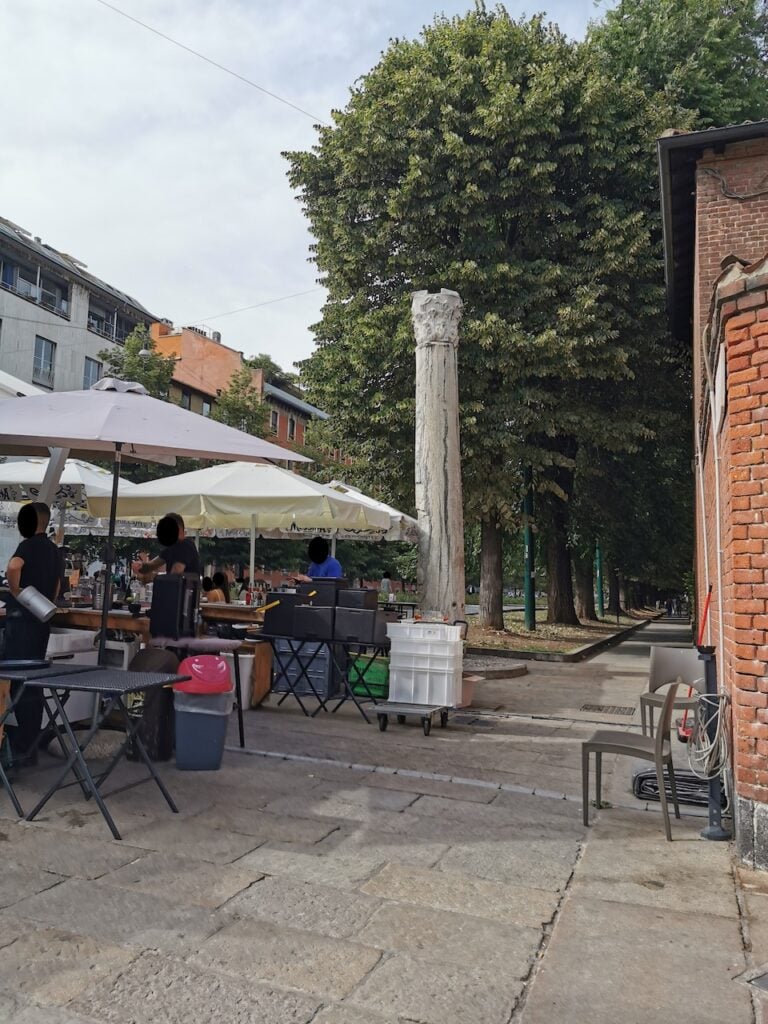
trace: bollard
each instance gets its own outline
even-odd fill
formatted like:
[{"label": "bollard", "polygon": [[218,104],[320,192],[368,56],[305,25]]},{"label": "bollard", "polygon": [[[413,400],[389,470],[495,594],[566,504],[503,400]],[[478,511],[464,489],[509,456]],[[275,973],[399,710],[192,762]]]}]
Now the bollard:
[{"label": "bollard", "polygon": [[[714,841],[723,841],[730,840],[732,834],[722,827],[722,789],[721,778],[719,774],[709,780],[708,806],[709,824],[701,833],[702,838]],[[715,652],[715,647],[698,645],[699,658],[704,664],[705,693],[707,697],[717,700],[718,692]],[[708,735],[711,743],[716,738],[717,723],[712,720],[714,716],[708,713]]]}]

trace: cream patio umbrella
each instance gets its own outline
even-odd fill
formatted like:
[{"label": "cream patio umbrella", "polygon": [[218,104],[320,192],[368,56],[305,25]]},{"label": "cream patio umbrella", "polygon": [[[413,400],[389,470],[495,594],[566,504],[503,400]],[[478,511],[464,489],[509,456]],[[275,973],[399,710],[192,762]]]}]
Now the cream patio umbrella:
[{"label": "cream patio umbrella", "polygon": [[[299,475],[272,465],[232,462],[141,484],[118,499],[116,513],[124,521],[151,520],[173,511],[180,512],[189,528],[249,532],[251,541],[250,558],[252,579],[254,567],[255,536],[262,535],[287,537],[338,531],[384,536],[390,527],[389,514]],[[97,517],[107,513],[107,498],[96,496],[88,501],[90,512]]]},{"label": "cream patio umbrella", "polygon": [[[51,455],[41,493],[41,500],[50,501],[69,453],[106,451],[113,456],[112,489],[109,504],[109,531],[105,560],[105,576],[109,576],[114,558],[113,543],[122,456],[142,460],[175,463],[176,456],[215,460],[259,462],[267,460],[309,462],[306,457],[148,395],[140,384],[105,378],[86,391],[44,393],[0,402],[0,454]],[[103,657],[109,606],[109,589],[107,587],[102,616],[100,661]]]}]

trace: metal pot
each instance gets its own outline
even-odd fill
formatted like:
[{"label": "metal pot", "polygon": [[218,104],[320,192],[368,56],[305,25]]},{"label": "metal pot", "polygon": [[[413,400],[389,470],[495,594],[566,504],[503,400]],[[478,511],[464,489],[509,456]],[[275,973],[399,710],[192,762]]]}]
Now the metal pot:
[{"label": "metal pot", "polygon": [[16,596],[17,602],[41,622],[47,622],[56,612],[58,607],[33,586],[27,586],[20,591]]}]

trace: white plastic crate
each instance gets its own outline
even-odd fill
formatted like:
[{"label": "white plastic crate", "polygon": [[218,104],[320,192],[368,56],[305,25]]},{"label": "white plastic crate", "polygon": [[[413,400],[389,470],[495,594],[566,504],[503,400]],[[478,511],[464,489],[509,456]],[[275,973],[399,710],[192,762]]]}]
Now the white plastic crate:
[{"label": "white plastic crate", "polygon": [[411,639],[427,640],[456,641],[461,640],[461,626],[442,623],[423,622],[410,620],[406,622],[387,623],[387,634],[392,640]]},{"label": "white plastic crate", "polygon": [[463,652],[463,642],[459,640],[439,640],[423,638],[391,637],[391,651],[405,654],[450,655],[461,657]]},{"label": "white plastic crate", "polygon": [[460,703],[462,690],[462,668],[460,664],[454,668],[446,670],[432,669],[421,670],[393,667],[390,661],[389,694],[389,701],[393,702],[454,707]]},{"label": "white plastic crate", "polygon": [[96,631],[70,628],[54,627],[51,630],[46,651],[47,657],[76,652],[89,652],[93,650],[95,639],[98,635]]},{"label": "white plastic crate", "polygon": [[397,668],[427,670],[432,669],[445,671],[454,669],[462,666],[463,660],[461,650],[457,653],[419,653],[403,652],[393,649],[390,653],[390,665]]}]

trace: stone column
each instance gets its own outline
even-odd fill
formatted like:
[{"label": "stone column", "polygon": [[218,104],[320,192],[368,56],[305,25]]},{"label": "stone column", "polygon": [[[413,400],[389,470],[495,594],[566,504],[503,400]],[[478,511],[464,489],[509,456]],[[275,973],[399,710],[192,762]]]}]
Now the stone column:
[{"label": "stone column", "polygon": [[422,608],[441,611],[450,620],[464,618],[465,581],[464,568],[464,538],[459,428],[457,350],[462,304],[458,292],[442,289],[439,294],[420,291],[413,294],[411,311],[416,343],[416,387],[415,480],[419,535],[418,584]]}]

